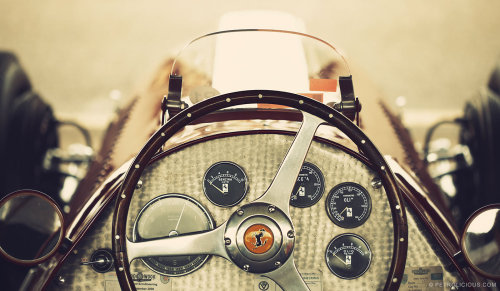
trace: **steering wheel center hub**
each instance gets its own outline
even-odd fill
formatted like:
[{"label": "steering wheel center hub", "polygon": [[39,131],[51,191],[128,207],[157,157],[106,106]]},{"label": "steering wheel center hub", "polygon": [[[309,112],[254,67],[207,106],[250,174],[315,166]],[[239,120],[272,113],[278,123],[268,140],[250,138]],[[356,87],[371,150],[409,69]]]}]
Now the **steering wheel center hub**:
[{"label": "steering wheel center hub", "polygon": [[244,270],[253,273],[263,273],[271,271],[278,268],[288,259],[292,252],[294,245],[293,225],[285,213],[278,208],[270,204],[261,202],[248,204],[239,209],[232,215],[228,221],[225,232],[226,244],[226,250],[233,262]]},{"label": "steering wheel center hub", "polygon": [[265,253],[270,250],[274,243],[274,236],[272,231],[269,227],[264,224],[254,224],[247,228],[244,234],[244,244],[247,249],[251,252],[255,254],[261,254]]}]

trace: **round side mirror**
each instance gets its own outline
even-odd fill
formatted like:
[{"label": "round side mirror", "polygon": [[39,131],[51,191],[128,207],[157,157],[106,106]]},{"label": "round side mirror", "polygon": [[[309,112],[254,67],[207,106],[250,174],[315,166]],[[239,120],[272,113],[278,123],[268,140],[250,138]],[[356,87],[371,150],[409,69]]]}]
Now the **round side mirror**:
[{"label": "round side mirror", "polygon": [[19,190],[8,195],[0,201],[0,254],[10,261],[23,265],[34,265],[46,260],[57,250],[63,238],[64,230],[63,216],[61,211],[55,202],[47,195],[37,191],[31,190]]},{"label": "round side mirror", "polygon": [[482,208],[478,210],[467,220],[462,237],[462,250],[465,257],[470,266],[476,271],[485,277],[496,280],[500,280],[500,204],[494,204]]}]

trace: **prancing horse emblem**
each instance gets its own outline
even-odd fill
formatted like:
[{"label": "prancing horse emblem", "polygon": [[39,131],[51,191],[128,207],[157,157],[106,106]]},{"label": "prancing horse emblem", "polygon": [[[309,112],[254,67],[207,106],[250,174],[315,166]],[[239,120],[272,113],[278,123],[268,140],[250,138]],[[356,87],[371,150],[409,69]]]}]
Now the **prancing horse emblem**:
[{"label": "prancing horse emblem", "polygon": [[273,233],[270,228],[265,225],[261,224],[256,224],[249,227],[246,231],[244,236],[244,240],[246,248],[253,253],[260,254],[267,252],[272,246],[274,239]]}]

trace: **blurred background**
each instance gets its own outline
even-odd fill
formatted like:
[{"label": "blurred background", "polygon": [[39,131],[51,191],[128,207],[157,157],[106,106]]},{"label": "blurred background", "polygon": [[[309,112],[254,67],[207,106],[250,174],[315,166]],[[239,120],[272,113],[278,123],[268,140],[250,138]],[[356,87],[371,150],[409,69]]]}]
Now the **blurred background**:
[{"label": "blurred background", "polygon": [[[112,116],[117,99],[121,96],[121,101],[141,92],[149,83],[155,71],[166,58],[171,56],[189,40],[202,34],[216,30],[219,19],[225,12],[248,9],[268,9],[288,12],[302,19],[308,32],[334,43],[345,53],[350,63],[360,70],[380,88],[384,99],[394,106],[398,97],[404,104],[404,120],[419,141],[426,127],[442,118],[461,115],[465,101],[475,94],[485,84],[500,52],[500,1],[494,0],[470,1],[466,0],[372,1],[248,1],[236,3],[238,1],[132,1],[128,0],[84,1],[47,0],[43,1],[21,0],[0,0],[0,49],[15,52],[27,72],[35,88],[53,107],[58,118],[75,120],[88,127],[97,138]],[[362,100],[371,96],[359,96]]]}]

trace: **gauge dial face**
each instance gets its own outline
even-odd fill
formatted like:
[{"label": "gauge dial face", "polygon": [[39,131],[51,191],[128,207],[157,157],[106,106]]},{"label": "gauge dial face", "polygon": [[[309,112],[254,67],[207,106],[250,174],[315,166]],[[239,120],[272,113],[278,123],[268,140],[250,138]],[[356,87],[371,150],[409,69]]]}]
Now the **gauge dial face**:
[{"label": "gauge dial face", "polygon": [[324,178],[322,173],[318,167],[311,163],[305,161],[298,176],[294,187],[292,193],[290,200],[290,204],[293,206],[302,208],[309,207],[317,203],[321,198],[324,192]]},{"label": "gauge dial face", "polygon": [[368,243],[361,237],[355,234],[342,234],[342,235],[335,237],[329,244],[326,250],[326,263],[331,272],[342,279],[352,279],[362,276],[368,269],[371,262],[372,254]]},{"label": "gauge dial face", "polygon": [[[135,242],[158,238],[183,235],[195,232],[204,231],[214,229],[215,223],[206,209],[198,202],[189,196],[181,194],[167,194],[156,197],[146,204],[139,213],[134,225],[133,236]],[[208,255],[192,255],[188,256],[166,256],[142,258],[142,260],[149,268],[158,273],[169,276],[181,276],[192,272],[201,267],[208,258]]]},{"label": "gauge dial face", "polygon": [[207,170],[204,176],[203,185],[203,189],[206,196],[213,204],[223,207],[230,207],[235,205],[242,201],[246,194],[248,189],[248,179],[243,169],[235,163],[225,161],[216,163]]},{"label": "gauge dial face", "polygon": [[330,191],[326,201],[327,212],[330,219],[337,225],[344,228],[354,228],[363,224],[369,217],[371,210],[371,199],[369,194],[365,188],[358,184],[349,182],[343,183],[336,186]]}]

